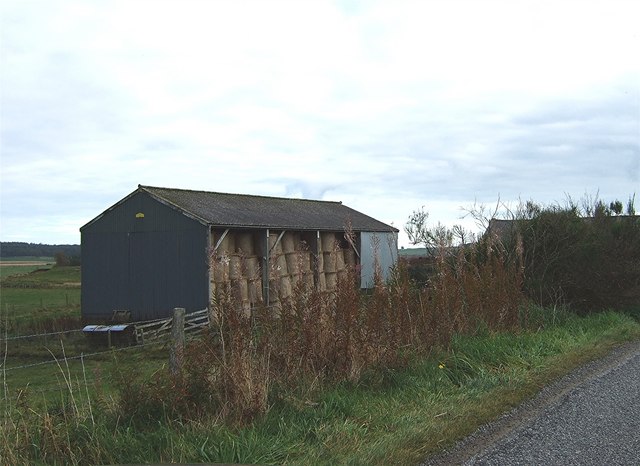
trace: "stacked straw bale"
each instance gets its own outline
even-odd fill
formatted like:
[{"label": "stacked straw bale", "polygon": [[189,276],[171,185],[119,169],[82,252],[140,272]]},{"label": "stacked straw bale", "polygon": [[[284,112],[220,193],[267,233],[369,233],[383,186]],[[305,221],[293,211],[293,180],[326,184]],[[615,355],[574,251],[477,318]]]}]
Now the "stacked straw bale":
[{"label": "stacked straw bale", "polygon": [[[224,290],[231,292],[235,300],[241,304],[242,309],[246,312],[250,312],[251,306],[263,300],[260,266],[260,260],[257,254],[252,233],[240,232],[229,232],[212,255],[211,262],[213,271],[212,278],[212,291],[217,292]],[[220,238],[215,236],[211,239],[216,243]]]},{"label": "stacked straw bale", "polygon": [[[218,247],[211,255],[211,266],[213,273],[211,274],[212,286],[213,290],[218,291],[224,290],[225,285],[230,285],[231,275],[231,255],[235,253],[235,243],[233,235],[227,234]],[[215,237],[211,238],[217,243],[219,237]]]},{"label": "stacked straw bale", "polygon": [[[356,265],[356,258],[352,248],[342,249],[339,233],[321,232],[317,245],[317,251],[310,251],[306,242],[302,240],[304,233],[286,231],[281,237],[278,232],[270,233],[267,241],[268,251],[264,251],[256,234],[242,231],[230,231],[211,255],[211,273],[212,289],[215,293],[224,290],[232,293],[247,313],[258,303],[263,301],[263,279],[261,267],[261,256],[269,254],[269,267],[268,274],[270,303],[277,305],[279,301],[291,298],[297,287],[309,289],[314,288],[323,291],[335,290],[339,278],[344,275],[347,267]],[[212,240],[216,245],[221,233],[214,233]]]},{"label": "stacked straw bale", "polygon": [[[337,286],[338,278],[343,276],[346,270],[345,255],[345,250],[340,247],[340,241],[335,233],[321,233],[321,245],[322,251],[320,255],[322,259],[318,269],[322,270],[321,277],[324,276],[325,290],[335,290]],[[355,264],[355,258],[351,259]]]}]

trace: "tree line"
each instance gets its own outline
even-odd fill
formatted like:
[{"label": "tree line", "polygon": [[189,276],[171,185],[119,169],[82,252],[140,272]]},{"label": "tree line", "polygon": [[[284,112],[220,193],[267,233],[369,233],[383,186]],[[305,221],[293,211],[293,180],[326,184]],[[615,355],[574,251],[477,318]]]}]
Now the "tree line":
[{"label": "tree line", "polygon": [[18,242],[0,242],[0,258],[17,257],[49,257],[56,258],[60,256],[65,256],[69,262],[80,262],[81,250],[80,245],[53,245],[36,243]]}]

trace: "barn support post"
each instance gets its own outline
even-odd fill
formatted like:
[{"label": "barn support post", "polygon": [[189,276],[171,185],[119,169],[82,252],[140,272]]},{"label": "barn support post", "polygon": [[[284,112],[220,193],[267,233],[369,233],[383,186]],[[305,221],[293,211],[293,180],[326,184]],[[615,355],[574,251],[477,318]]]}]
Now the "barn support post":
[{"label": "barn support post", "polygon": [[169,365],[170,371],[173,376],[178,376],[182,371],[184,355],[184,346],[185,336],[184,332],[185,322],[185,308],[174,308],[171,331],[171,339]]},{"label": "barn support post", "polygon": [[314,265],[313,269],[314,273],[314,278],[315,286],[317,291],[322,291],[320,283],[320,274],[323,273],[319,268],[320,258],[323,253],[321,250],[321,234],[319,230],[316,233],[316,237],[314,251]]},{"label": "barn support post", "polygon": [[217,251],[222,242],[230,231],[227,227],[221,236],[213,246],[214,230],[214,226],[209,227],[207,241],[207,256],[208,260],[207,275],[207,298],[206,303],[209,310],[209,319],[210,323],[214,322],[214,310],[213,301],[216,288],[213,282],[214,278],[214,273],[212,261],[217,253]]},{"label": "barn support post", "polygon": [[269,229],[266,229],[262,242],[263,259],[262,274],[263,300],[266,306],[269,307],[269,241]]}]

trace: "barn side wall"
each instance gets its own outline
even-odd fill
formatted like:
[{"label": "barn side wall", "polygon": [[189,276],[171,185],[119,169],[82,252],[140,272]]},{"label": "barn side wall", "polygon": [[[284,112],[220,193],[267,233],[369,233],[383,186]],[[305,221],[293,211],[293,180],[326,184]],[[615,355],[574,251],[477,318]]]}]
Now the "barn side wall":
[{"label": "barn side wall", "polygon": [[208,243],[208,227],[159,202],[146,193],[140,191],[105,213],[81,230],[83,263],[82,278],[82,316],[88,320],[103,320],[111,317],[113,310],[130,310],[133,321],[169,317],[174,307],[184,307],[189,312],[205,308],[208,304],[208,266],[206,258]]}]

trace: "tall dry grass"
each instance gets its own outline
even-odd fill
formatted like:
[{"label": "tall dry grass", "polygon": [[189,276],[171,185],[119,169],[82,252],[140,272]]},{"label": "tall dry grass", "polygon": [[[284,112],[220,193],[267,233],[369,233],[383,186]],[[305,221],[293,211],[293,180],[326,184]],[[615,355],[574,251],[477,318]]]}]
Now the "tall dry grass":
[{"label": "tall dry grass", "polygon": [[412,282],[405,267],[400,262],[388,282],[383,282],[378,272],[372,290],[360,291],[358,272],[355,268],[348,269],[332,292],[318,291],[303,280],[297,282],[291,298],[281,299],[277,306],[258,306],[247,313],[232,285],[219,287],[211,303],[212,333],[188,345],[184,373],[176,378],[164,373],[158,374],[156,383],[126,384],[125,415],[138,418],[144,405],[143,418],[153,419],[159,416],[184,420],[212,414],[233,422],[247,422],[264,413],[279,396],[287,396],[303,388],[343,382],[357,383],[366,373],[382,368],[399,368],[415,357],[436,348],[447,347],[455,334],[514,329],[520,325],[523,275],[520,247],[515,254],[507,252],[495,238],[488,237],[471,246],[460,248],[454,255],[443,249],[438,256],[436,271],[424,287]]}]

